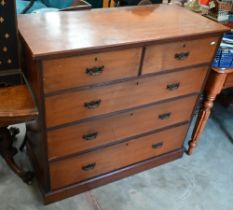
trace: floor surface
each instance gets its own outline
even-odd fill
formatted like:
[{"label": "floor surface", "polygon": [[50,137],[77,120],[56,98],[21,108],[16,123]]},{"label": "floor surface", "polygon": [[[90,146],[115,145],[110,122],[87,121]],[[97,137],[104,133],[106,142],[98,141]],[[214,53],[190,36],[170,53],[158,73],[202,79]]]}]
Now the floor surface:
[{"label": "floor surface", "polygon": [[[31,186],[26,185],[16,176],[10,171],[0,157],[0,210],[233,210],[233,108],[226,109],[217,104],[202,137],[200,144],[191,157],[186,155],[181,159],[144,172],[98,188],[94,190],[45,206],[42,203],[41,197],[38,189],[36,183]],[[18,161],[21,165],[25,157],[18,157]],[[24,135],[22,131],[20,138]],[[189,134],[187,140],[191,138]]]}]

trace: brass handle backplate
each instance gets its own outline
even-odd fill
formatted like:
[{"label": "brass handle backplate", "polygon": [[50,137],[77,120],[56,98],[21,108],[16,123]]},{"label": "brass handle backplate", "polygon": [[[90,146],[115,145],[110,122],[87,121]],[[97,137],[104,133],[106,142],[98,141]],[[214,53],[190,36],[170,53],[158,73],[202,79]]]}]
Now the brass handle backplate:
[{"label": "brass handle backplate", "polygon": [[179,52],[181,53],[176,53],[174,57],[175,57],[176,60],[183,60],[187,59],[190,54],[190,52]]},{"label": "brass handle backplate", "polygon": [[166,112],[168,113],[164,113],[159,115],[159,119],[164,120],[170,117],[172,113],[170,112]]},{"label": "brass handle backplate", "polygon": [[85,135],[84,134],[82,138],[86,140],[87,141],[93,140],[97,138],[98,134],[98,132],[92,132],[94,133],[90,133]]},{"label": "brass handle backplate", "polygon": [[92,163],[82,166],[82,170],[87,171],[94,169],[96,165],[96,163]]},{"label": "brass handle backplate", "polygon": [[85,102],[84,105],[86,108],[90,109],[94,109],[100,106],[101,102],[100,98],[99,100],[94,100],[89,102]]},{"label": "brass handle backplate", "polygon": [[175,90],[179,88],[180,84],[180,82],[175,82],[177,83],[173,83],[167,84],[167,89],[173,91],[171,90]]},{"label": "brass handle backplate", "polygon": [[104,66],[99,66],[101,67],[97,67],[87,68],[86,70],[86,74],[90,75],[91,76],[96,76],[101,74],[104,70]]},{"label": "brass handle backplate", "polygon": [[161,148],[163,146],[163,142],[158,142],[160,143],[152,144],[152,148],[155,149]]}]

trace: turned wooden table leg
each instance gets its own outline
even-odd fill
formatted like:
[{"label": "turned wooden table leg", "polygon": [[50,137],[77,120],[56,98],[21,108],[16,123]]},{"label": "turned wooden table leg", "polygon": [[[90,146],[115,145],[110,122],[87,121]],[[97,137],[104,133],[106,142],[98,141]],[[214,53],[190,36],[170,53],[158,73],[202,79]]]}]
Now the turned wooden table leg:
[{"label": "turned wooden table leg", "polygon": [[17,154],[17,150],[14,146],[13,148],[14,134],[11,133],[11,132],[7,127],[1,127],[0,130],[0,154],[4,159],[10,168],[25,182],[31,185],[33,177],[33,173],[29,171],[25,171],[16,164],[13,157]]},{"label": "turned wooden table leg", "polygon": [[203,106],[198,116],[192,135],[192,137],[189,143],[189,147],[187,152],[190,156],[192,153],[194,148],[196,147],[199,140],[207,122],[213,106],[217,95],[221,92],[223,86],[226,79],[227,74],[221,73],[216,72],[212,70],[208,79],[205,91],[206,95],[204,99]]}]

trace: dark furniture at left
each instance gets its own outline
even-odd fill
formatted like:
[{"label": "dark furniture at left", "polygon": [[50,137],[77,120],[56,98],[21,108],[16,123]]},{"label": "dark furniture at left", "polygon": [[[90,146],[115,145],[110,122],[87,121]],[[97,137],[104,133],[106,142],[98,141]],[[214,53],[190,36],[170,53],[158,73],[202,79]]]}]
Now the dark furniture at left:
[{"label": "dark furniture at left", "polygon": [[30,93],[28,86],[24,84],[23,75],[20,69],[18,51],[17,25],[16,18],[15,5],[14,1],[1,0],[0,3],[0,68],[0,155],[4,158],[6,162],[12,170],[22,178],[24,182],[30,183],[32,178],[32,173],[25,171],[16,164],[13,158],[17,152],[17,148],[13,147],[13,143],[15,136],[18,132],[18,130],[14,128],[8,128],[8,126],[14,124],[24,122],[35,118],[38,114],[37,110],[34,104],[33,99]]},{"label": "dark furniture at left", "polygon": [[1,0],[0,3],[0,87],[4,87],[18,84],[22,83],[22,79],[20,70],[19,65],[18,49],[17,26],[16,16],[15,9],[15,3],[16,2],[12,1]]},{"label": "dark furniture at left", "polygon": [[31,183],[33,177],[33,173],[29,171],[25,171],[16,164],[13,157],[17,153],[17,149],[13,145],[14,140],[15,136],[18,132],[18,130],[14,128],[8,128],[9,125],[23,122],[33,120],[38,114],[31,96],[26,85],[17,85],[9,87],[1,88],[0,91],[0,102],[1,100],[0,107],[0,155],[4,158],[6,162],[13,171],[22,178],[23,181],[29,184]]}]

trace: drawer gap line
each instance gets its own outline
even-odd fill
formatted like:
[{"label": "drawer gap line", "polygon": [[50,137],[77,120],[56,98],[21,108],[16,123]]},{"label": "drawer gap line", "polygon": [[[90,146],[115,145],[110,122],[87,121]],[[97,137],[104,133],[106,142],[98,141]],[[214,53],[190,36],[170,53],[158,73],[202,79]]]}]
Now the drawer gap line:
[{"label": "drawer gap line", "polygon": [[101,150],[105,148],[108,148],[113,146],[131,141],[137,141],[139,138],[154,134],[161,132],[165,130],[178,127],[183,126],[190,123],[190,121],[183,121],[185,122],[181,122],[171,125],[161,128],[153,130],[146,132],[133,136],[128,137],[124,139],[120,140],[116,142],[112,142],[108,144],[101,145],[91,149],[82,151],[80,152],[69,154],[63,156],[50,158],[49,161],[50,163],[59,161],[67,159],[74,157],[79,156],[93,152],[95,152]]},{"label": "drawer gap line", "polygon": [[76,121],[74,121],[67,123],[62,124],[50,127],[47,128],[47,131],[52,131],[58,129],[67,127],[81,124],[86,122],[90,122],[96,120],[103,119],[117,115],[122,114],[129,112],[135,111],[140,109],[147,108],[151,106],[158,105],[176,100],[183,99],[181,98],[186,98],[197,95],[197,96],[201,93],[197,92],[193,92],[195,93],[191,93],[184,95],[171,98],[162,100],[160,101],[150,103],[135,107],[129,108],[122,110],[115,111],[110,113],[102,114],[100,115],[87,118]]}]

